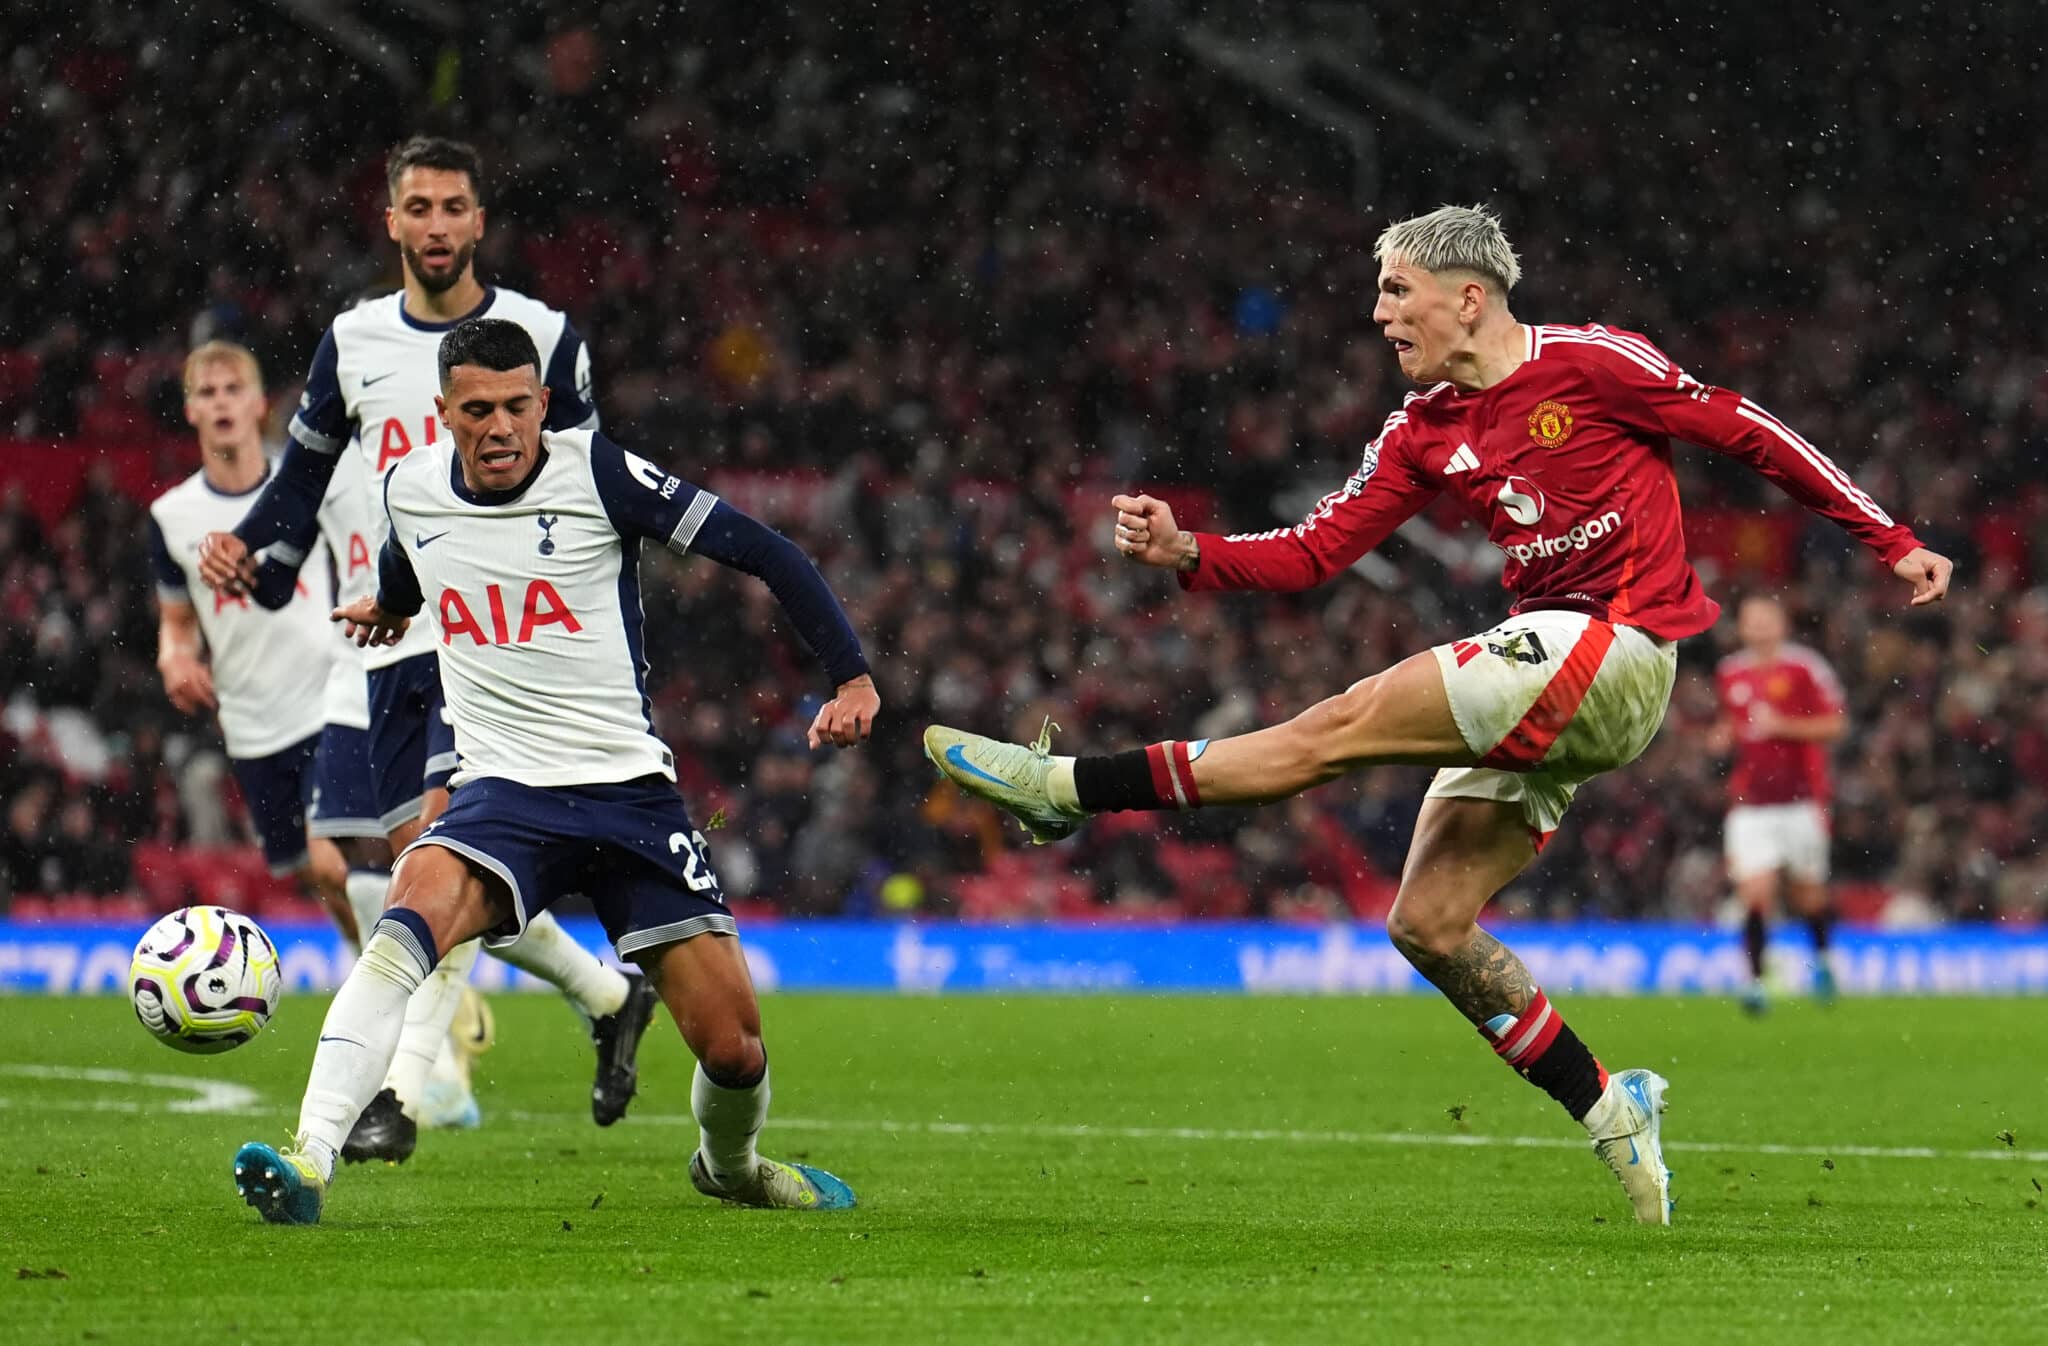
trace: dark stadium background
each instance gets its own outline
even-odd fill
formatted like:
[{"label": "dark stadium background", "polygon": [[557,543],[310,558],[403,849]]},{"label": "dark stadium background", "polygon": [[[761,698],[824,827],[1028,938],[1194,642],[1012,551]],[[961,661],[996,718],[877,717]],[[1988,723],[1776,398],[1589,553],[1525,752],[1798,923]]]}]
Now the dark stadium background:
[{"label": "dark stadium background", "polygon": [[[1229,732],[1282,714],[1503,610],[1497,553],[1434,513],[1363,573],[1304,596],[1192,600],[1110,555],[1108,495],[1137,484],[1170,496],[1189,524],[1275,527],[1343,478],[1401,390],[1370,314],[1373,237],[1387,221],[1448,201],[1493,203],[1526,258],[1519,316],[1644,330],[1699,376],[1738,387],[1800,429],[1959,567],[1956,593],[1937,611],[1905,615],[1899,585],[1848,539],[1702,450],[1680,454],[1693,554],[1717,596],[1779,592],[1849,688],[1833,863],[1851,917],[2039,920],[2048,890],[2048,357],[2039,147],[2048,137],[2036,5],[1723,5],[1582,7],[1564,32],[1538,6],[1134,3],[962,5],[609,4],[571,20],[536,2],[472,9],[443,0],[365,0],[349,6],[10,2],[0,28],[0,704],[0,911],[129,917],[194,896],[283,911],[245,836],[213,726],[176,715],[159,691],[141,506],[197,462],[178,413],[177,367],[191,342],[228,335],[259,352],[281,424],[324,323],[341,305],[398,280],[380,220],[383,152],[416,129],[463,134],[488,156],[485,274],[567,309],[592,343],[601,411],[615,437],[779,524],[819,557],[869,643],[886,716],[870,748],[826,758],[803,751],[801,694],[824,690],[758,585],[649,556],[648,633],[658,711],[697,816],[726,811],[714,854],[746,912],[1375,918],[1387,904],[1423,779],[1386,770],[1269,811],[1107,821],[1070,847],[1035,852],[930,775],[915,739],[927,719],[1029,734],[1050,713],[1070,750]],[[1671,720],[1643,762],[1586,787],[1557,842],[1503,905],[1526,914],[1706,917],[1722,900],[1719,767],[1702,746],[1725,629],[1687,645]]]}]

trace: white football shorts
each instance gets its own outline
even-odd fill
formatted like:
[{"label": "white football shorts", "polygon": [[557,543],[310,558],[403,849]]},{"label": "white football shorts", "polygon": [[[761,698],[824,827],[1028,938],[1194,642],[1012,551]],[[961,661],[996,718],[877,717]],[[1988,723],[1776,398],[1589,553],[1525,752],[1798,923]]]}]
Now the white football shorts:
[{"label": "white football shorts", "polygon": [[1458,730],[1479,764],[1439,770],[1427,793],[1431,797],[1476,798],[1518,803],[1539,849],[1559,824],[1580,782],[1631,762],[1645,750],[1664,719],[1675,680],[1676,646],[1635,628],[1568,611],[1535,611],[1511,618],[1483,634],[1434,647]]},{"label": "white football shorts", "polygon": [[1820,883],[1828,878],[1830,845],[1828,812],[1816,801],[1806,800],[1766,805],[1737,805],[1728,810],[1724,835],[1726,865],[1730,878],[1737,881],[1782,870],[1793,879]]}]

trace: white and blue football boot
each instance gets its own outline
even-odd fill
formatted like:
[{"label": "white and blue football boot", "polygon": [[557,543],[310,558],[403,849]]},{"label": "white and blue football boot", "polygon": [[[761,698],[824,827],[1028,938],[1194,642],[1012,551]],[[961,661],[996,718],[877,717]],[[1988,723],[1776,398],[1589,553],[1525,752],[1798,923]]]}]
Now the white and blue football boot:
[{"label": "white and blue football boot", "polygon": [[763,1208],[810,1210],[840,1210],[854,1208],[858,1202],[850,1186],[835,1175],[809,1165],[784,1163],[762,1158],[747,1180],[725,1187],[714,1180],[699,1151],[693,1152],[689,1165],[689,1178],[700,1193],[730,1204]]},{"label": "white and blue football boot", "polygon": [[1668,1226],[1672,1220],[1671,1177],[1661,1150],[1661,1118],[1666,1106],[1667,1081],[1649,1069],[1633,1069],[1611,1074],[1606,1091],[1584,1119],[1596,1153],[1620,1181],[1631,1202],[1638,1222]]},{"label": "white and blue football boot", "polygon": [[312,1161],[294,1148],[281,1152],[266,1144],[249,1142],[240,1147],[234,1158],[234,1176],[238,1194],[269,1223],[304,1225],[318,1224],[321,1216],[327,1184]]},{"label": "white and blue football boot", "polygon": [[924,754],[941,773],[967,793],[986,800],[1016,817],[1036,844],[1047,844],[1071,836],[1085,819],[1085,815],[1060,809],[1049,797],[1045,781],[1054,761],[1049,752],[1053,726],[1049,719],[1033,745],[1008,743],[938,725],[928,727],[923,736]]}]

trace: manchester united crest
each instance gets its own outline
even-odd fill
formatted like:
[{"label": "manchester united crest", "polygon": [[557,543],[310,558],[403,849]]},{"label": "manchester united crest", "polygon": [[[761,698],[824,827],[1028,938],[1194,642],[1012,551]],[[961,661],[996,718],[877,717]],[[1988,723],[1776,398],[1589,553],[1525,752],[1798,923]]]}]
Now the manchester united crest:
[{"label": "manchester united crest", "polygon": [[1528,416],[1528,425],[1531,438],[1542,447],[1554,449],[1560,447],[1570,438],[1574,424],[1572,413],[1566,404],[1553,400],[1546,400],[1536,406]]}]

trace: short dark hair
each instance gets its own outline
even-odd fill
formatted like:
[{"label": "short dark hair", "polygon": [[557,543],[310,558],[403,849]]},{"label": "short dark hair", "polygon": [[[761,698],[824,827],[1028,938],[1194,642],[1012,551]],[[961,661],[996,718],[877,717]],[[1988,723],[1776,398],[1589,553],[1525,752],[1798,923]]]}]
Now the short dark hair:
[{"label": "short dark hair", "polygon": [[397,202],[401,178],[408,168],[419,167],[465,173],[479,205],[485,199],[481,157],[473,145],[446,137],[415,135],[397,146],[387,158],[387,183],[391,201]]},{"label": "short dark hair", "polygon": [[440,385],[445,392],[451,370],[458,365],[474,365],[497,371],[508,371],[531,365],[537,379],[543,376],[537,349],[528,331],[517,322],[496,318],[480,317],[463,321],[442,338],[438,351],[438,369]]}]

